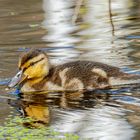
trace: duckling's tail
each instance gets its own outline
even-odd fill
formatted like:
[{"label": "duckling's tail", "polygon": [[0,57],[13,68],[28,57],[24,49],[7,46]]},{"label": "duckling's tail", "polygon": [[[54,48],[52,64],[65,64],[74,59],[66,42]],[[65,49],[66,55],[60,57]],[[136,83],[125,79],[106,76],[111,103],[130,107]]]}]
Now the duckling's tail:
[{"label": "duckling's tail", "polygon": [[140,75],[136,74],[134,74],[122,73],[121,76],[122,79],[131,80],[140,80]]},{"label": "duckling's tail", "polygon": [[119,76],[115,77],[110,77],[109,81],[111,86],[112,84],[113,86],[116,85],[123,85],[136,84],[140,84],[140,75],[133,74],[121,73],[120,72]]}]

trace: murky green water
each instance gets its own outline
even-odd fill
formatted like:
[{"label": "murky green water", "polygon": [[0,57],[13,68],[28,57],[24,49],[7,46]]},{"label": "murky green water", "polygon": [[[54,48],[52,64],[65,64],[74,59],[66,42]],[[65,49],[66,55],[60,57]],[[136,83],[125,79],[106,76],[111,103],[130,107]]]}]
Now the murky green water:
[{"label": "murky green water", "polygon": [[[26,0],[22,1],[16,0],[0,0],[0,70],[0,103],[1,107],[0,112],[0,140],[11,139],[43,139],[78,139],[111,140],[127,140],[131,139],[135,140],[139,140],[140,126],[140,85],[131,85],[131,86],[118,89],[91,92],[82,94],[76,93],[38,93],[37,95],[31,94],[24,95],[20,98],[14,95],[8,94],[13,91],[6,88],[7,81],[16,73],[18,59],[21,53],[30,48],[34,47],[43,49],[48,53],[53,64],[59,64],[78,59],[83,60],[94,60],[120,67],[124,71],[130,73],[140,73],[140,33],[140,19],[139,10],[140,6],[138,0],[125,0],[121,1],[113,0],[111,2],[103,0],[102,1],[94,0],[85,1],[79,0]],[[29,116],[35,120],[26,120],[25,116]]]}]

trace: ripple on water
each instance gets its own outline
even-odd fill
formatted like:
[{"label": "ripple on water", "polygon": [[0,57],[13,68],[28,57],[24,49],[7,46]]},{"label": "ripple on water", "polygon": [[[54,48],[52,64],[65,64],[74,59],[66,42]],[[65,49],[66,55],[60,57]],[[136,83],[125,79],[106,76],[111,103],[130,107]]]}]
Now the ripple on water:
[{"label": "ripple on water", "polygon": [[[139,8],[138,1],[127,0],[119,1],[111,1],[111,13],[109,13],[109,3],[106,1],[100,1],[90,0],[81,4],[80,12],[78,13],[77,18],[73,17],[75,11],[75,1],[55,0],[53,2],[46,0],[41,1],[39,0],[18,1],[20,0],[6,0],[1,1],[0,10],[0,31],[1,35],[0,40],[0,94],[1,92],[0,101],[0,124],[4,126],[0,126],[0,137],[10,139],[25,138],[26,133],[26,139],[38,139],[37,134],[40,139],[48,138],[48,134],[57,138],[62,138],[79,139],[76,135],[79,135],[81,139],[92,139],[96,140],[100,139],[105,140],[128,140],[138,136],[140,127],[140,111],[139,107],[140,103],[140,86],[129,85],[128,87],[93,92],[88,92],[85,94],[76,94],[68,95],[60,93],[50,94],[46,93],[45,95],[41,93],[35,94],[28,94],[23,97],[8,94],[5,88],[12,76],[16,73],[18,58],[22,52],[34,47],[42,49],[47,52],[54,64],[62,63],[73,60],[93,60],[102,62],[120,67],[124,71],[128,73],[140,74],[140,64],[139,30],[140,32],[139,23]],[[26,117],[29,117],[37,119],[27,123]],[[3,123],[8,121],[5,120],[10,113],[9,120],[9,125]],[[48,125],[52,127],[54,131],[47,131]],[[68,133],[74,133],[74,136],[69,137]],[[25,116],[26,123],[22,123]],[[41,126],[44,129],[36,129]],[[27,125],[33,129],[26,128]],[[14,107],[11,110],[10,106]],[[18,116],[14,118],[15,115],[19,115]]]}]

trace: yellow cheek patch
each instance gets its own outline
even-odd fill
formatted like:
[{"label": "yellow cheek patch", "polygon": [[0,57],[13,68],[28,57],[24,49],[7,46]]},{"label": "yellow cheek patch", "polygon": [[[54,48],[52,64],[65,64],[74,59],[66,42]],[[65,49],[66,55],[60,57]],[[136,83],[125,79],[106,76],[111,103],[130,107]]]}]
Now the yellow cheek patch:
[{"label": "yellow cheek patch", "polygon": [[40,63],[39,63],[35,65],[30,67],[26,70],[25,70],[24,74],[28,76],[28,78],[31,78],[40,77],[44,76],[46,72],[44,68],[44,64]]}]

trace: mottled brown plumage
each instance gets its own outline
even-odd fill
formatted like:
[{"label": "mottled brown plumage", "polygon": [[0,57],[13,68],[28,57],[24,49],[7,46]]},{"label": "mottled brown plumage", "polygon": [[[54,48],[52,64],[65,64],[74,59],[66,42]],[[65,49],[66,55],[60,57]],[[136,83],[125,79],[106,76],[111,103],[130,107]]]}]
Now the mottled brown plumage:
[{"label": "mottled brown plumage", "polygon": [[50,66],[49,62],[48,57],[45,52],[38,50],[32,50],[25,54],[23,55],[20,62],[19,68],[23,71],[23,75],[25,75],[25,79],[24,80],[20,82],[21,91],[25,92],[26,91],[30,91],[51,90],[78,90],[89,89],[93,89],[100,88],[98,89],[109,87],[115,84],[122,84],[122,82],[117,83],[113,83],[113,79],[114,80],[118,79],[124,81],[133,79],[140,79],[140,75],[132,75],[121,72],[119,68],[104,64],[98,62],[86,61],[77,61],[71,62],[56,66]]}]

